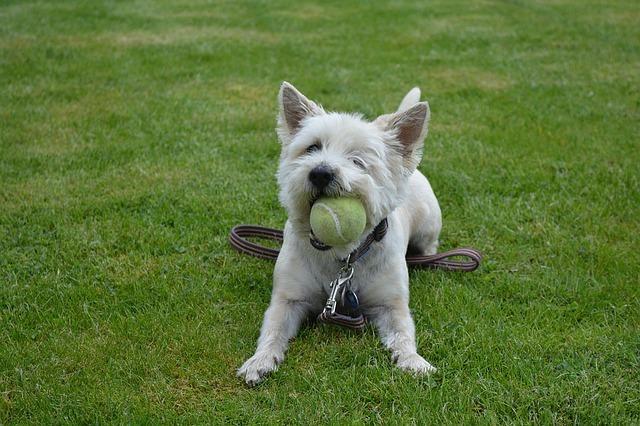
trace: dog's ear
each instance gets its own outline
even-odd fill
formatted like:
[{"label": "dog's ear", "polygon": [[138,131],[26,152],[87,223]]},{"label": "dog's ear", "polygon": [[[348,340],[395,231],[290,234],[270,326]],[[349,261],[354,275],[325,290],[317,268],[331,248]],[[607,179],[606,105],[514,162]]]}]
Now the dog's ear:
[{"label": "dog's ear", "polygon": [[283,82],[278,96],[279,104],[278,129],[277,130],[282,142],[287,143],[297,133],[301,126],[302,121],[307,117],[323,113],[322,108],[308,99],[295,88],[294,86],[287,82]]},{"label": "dog's ear", "polygon": [[420,102],[407,109],[387,116],[380,117],[377,121],[384,126],[384,130],[390,131],[394,133],[396,139],[400,144],[402,156],[406,159],[408,167],[416,167],[420,160],[424,139],[427,133],[427,127],[430,115],[429,107],[427,102]]},{"label": "dog's ear", "polygon": [[427,127],[430,114],[429,108],[427,102],[420,102],[408,109],[400,112],[392,116],[389,124],[391,129],[397,130],[397,139],[406,147],[410,149],[414,145],[422,143],[427,133]]},{"label": "dog's ear", "polygon": [[420,101],[421,92],[418,87],[414,87],[407,93],[401,102],[399,106],[397,111],[400,112],[404,111],[408,109],[416,104]]}]

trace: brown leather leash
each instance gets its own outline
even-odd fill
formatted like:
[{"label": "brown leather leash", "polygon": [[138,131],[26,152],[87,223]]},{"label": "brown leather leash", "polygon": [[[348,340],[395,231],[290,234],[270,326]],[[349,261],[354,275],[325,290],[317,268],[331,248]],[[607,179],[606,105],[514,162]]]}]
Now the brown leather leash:
[{"label": "brown leather leash", "polygon": [[[337,325],[354,330],[360,330],[365,326],[366,322],[363,315],[346,315],[336,312],[338,292],[342,290],[342,298],[351,302],[352,308],[358,308],[357,296],[349,288],[353,270],[352,264],[367,252],[373,243],[382,239],[387,232],[387,222],[385,218],[374,230],[361,245],[348,256],[338,278],[331,282],[331,293],[324,309],[317,317],[318,322]],[[478,268],[483,256],[476,250],[472,248],[460,248],[432,255],[406,255],[406,261],[408,266],[430,269],[439,269],[455,271],[472,271]],[[240,252],[259,258],[274,261],[278,258],[279,250],[250,242],[247,238],[255,238],[274,241],[279,243],[283,242],[283,231],[271,228],[253,225],[239,225],[232,228],[229,240],[231,246]],[[315,240],[313,235],[310,242],[317,250],[326,250],[331,248]],[[460,257],[467,258],[468,260],[454,259]]]},{"label": "brown leather leash", "polygon": [[[431,255],[406,255],[406,261],[408,266],[426,269],[439,269],[465,272],[474,270],[478,268],[482,260],[482,256],[480,252],[472,248],[459,248]],[[283,241],[283,230],[253,225],[239,225],[232,228],[229,240],[231,246],[240,252],[246,254],[259,258],[271,261],[275,261],[279,254],[279,250],[250,242],[247,238],[254,238],[273,241],[280,243]],[[465,258],[468,260],[461,260],[457,258]]]}]

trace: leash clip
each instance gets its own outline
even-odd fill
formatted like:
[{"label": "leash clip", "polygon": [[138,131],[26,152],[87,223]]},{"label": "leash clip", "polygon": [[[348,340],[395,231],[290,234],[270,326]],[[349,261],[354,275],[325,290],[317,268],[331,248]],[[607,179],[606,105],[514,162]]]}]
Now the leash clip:
[{"label": "leash clip", "polygon": [[347,262],[340,272],[338,277],[331,282],[330,286],[332,290],[326,303],[325,310],[330,310],[331,314],[334,315],[337,307],[337,297],[338,293],[346,283],[349,283],[354,273],[353,267]]},{"label": "leash clip", "polygon": [[337,278],[330,283],[331,292],[324,309],[318,316],[317,320],[322,323],[339,325],[354,330],[361,330],[365,325],[365,320],[362,314],[355,317],[340,314],[336,312],[338,294],[342,289],[342,294],[341,298],[343,305],[345,301],[345,293],[351,293],[352,297],[348,299],[353,308],[358,306],[357,296],[349,290],[350,285],[350,281],[354,274],[354,270],[349,261],[350,257],[341,269]]}]

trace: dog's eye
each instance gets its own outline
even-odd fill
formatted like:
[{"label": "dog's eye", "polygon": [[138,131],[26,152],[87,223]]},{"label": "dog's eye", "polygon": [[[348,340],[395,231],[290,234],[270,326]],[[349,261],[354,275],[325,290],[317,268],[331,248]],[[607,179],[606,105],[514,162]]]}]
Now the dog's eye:
[{"label": "dog's eye", "polygon": [[321,146],[319,142],[317,142],[307,148],[306,151],[309,154],[319,151],[321,148]]},{"label": "dog's eye", "polygon": [[364,170],[367,168],[365,162],[361,159],[357,157],[353,157],[352,160],[353,163],[358,167]]}]

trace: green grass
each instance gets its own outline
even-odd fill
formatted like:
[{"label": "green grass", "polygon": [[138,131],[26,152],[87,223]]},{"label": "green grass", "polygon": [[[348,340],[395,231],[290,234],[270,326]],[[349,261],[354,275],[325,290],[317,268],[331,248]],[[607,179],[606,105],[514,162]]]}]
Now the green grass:
[{"label": "green grass", "polygon": [[[295,5],[290,2],[4,0],[0,5],[0,424],[96,423],[521,424],[640,424],[640,266],[638,225],[640,221],[640,4],[636,1],[399,1],[383,2],[335,1]],[[364,112],[370,118],[393,109],[409,88],[418,84],[431,105],[432,117],[422,169],[430,178],[444,212],[443,249],[472,245],[486,255],[482,269],[472,273],[411,271],[412,307],[420,352],[440,370],[434,377],[420,380],[396,371],[372,328],[360,334],[309,325],[294,339],[281,370],[258,389],[247,389],[234,372],[252,353],[270,293],[272,264],[234,253],[226,241],[231,226],[242,222],[282,227],[286,216],[277,203],[276,168],[279,152],[275,132],[276,94],[284,79],[329,109]]]}]

